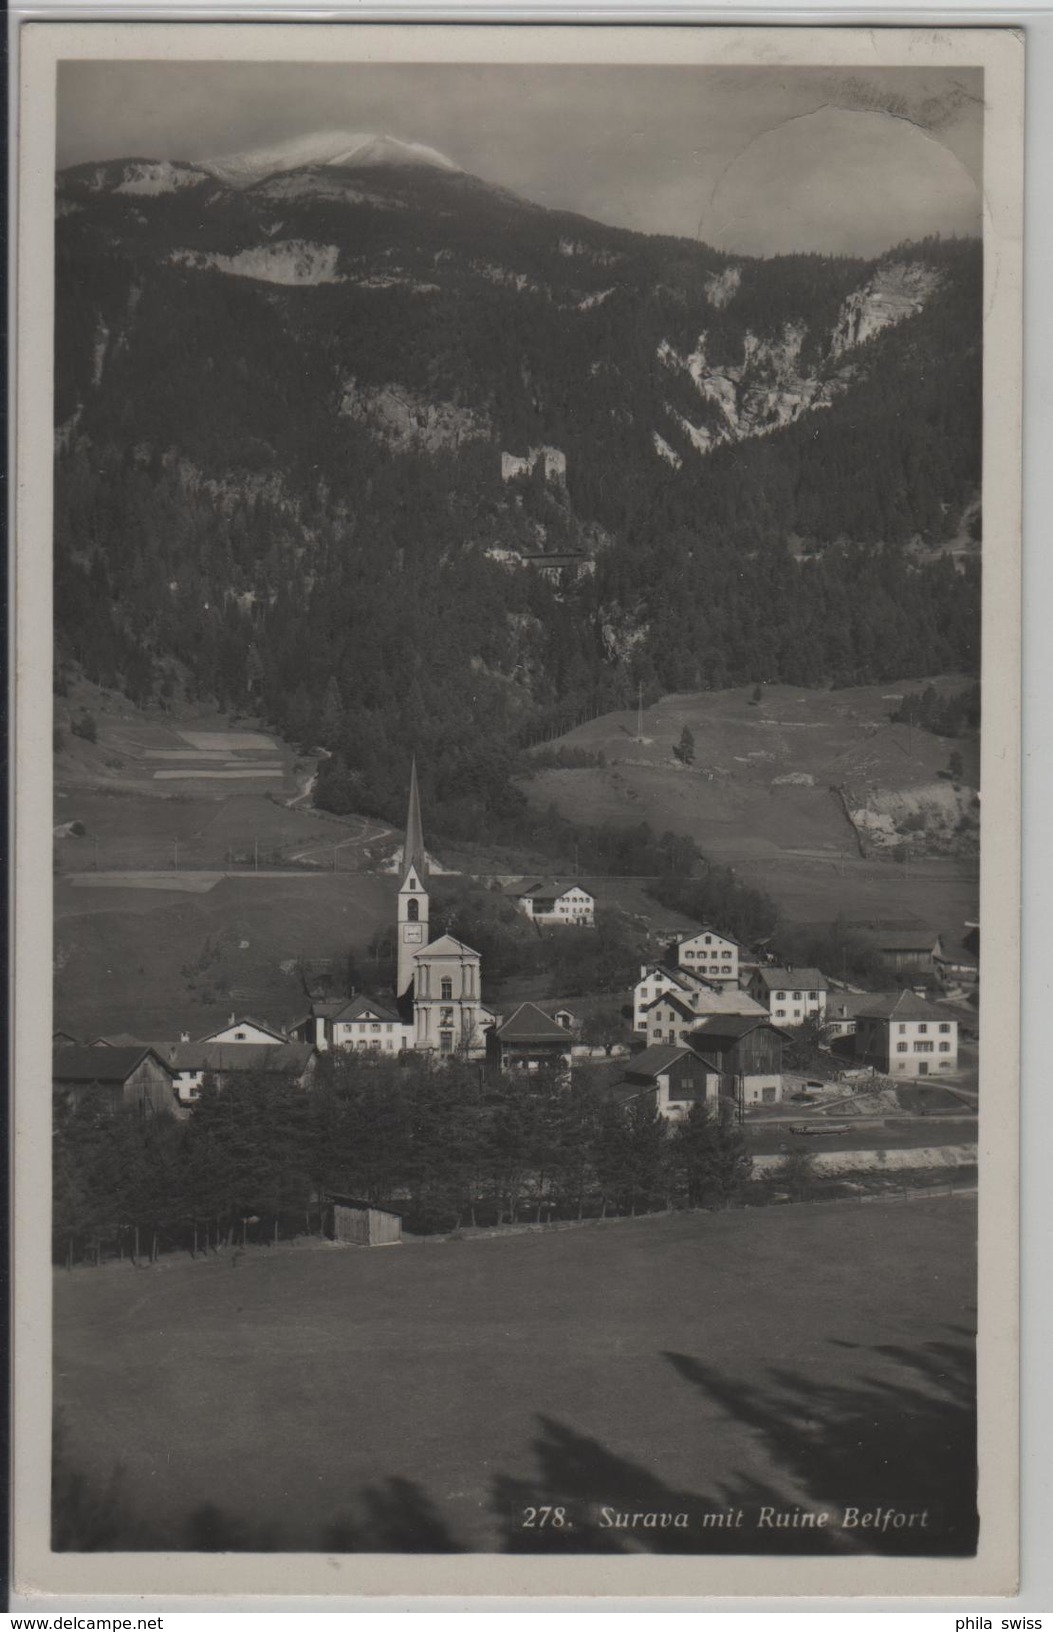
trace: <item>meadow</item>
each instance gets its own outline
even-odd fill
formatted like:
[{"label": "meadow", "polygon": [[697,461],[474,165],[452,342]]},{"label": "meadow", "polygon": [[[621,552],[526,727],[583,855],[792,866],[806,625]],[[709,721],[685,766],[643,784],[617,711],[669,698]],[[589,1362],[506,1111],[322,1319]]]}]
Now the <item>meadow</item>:
[{"label": "meadow", "polygon": [[[55,1397],[62,1444],[55,1529],[59,1546],[382,1551],[853,1551],[968,1553],[975,1543],[972,1355],[975,1314],[975,1205],[963,1199],[664,1215],[540,1233],[382,1248],[258,1249],[201,1260],[55,1274]],[[877,1535],[841,1527],[846,1507],[928,1510],[926,1527]],[[603,1510],[685,1512],[687,1528],[625,1531],[605,1521]],[[831,1511],[826,1530],[761,1528],[761,1507]],[[564,1522],[539,1529],[528,1509],[561,1507]],[[705,1515],[742,1509],[738,1528],[716,1528]]]},{"label": "meadow", "polygon": [[[911,859],[908,865],[863,856],[837,790],[843,787],[854,802],[891,790],[919,802],[942,784],[951,751],[960,750],[968,785],[979,779],[975,743],[949,741],[889,720],[905,692],[924,689],[925,680],[899,684],[816,691],[778,685],[764,688],[759,702],[745,689],[667,696],[644,713],[642,742],[635,711],[606,714],[567,733],[548,748],[584,749],[606,761],[590,768],[544,768],[521,785],[539,811],[553,804],[565,818],[582,823],[650,824],[658,834],[668,830],[692,837],[709,860],[733,867],[744,880],[769,892],[790,920],[826,923],[842,912],[852,919],[882,919],[956,927],[976,913],[976,860],[941,857]],[[686,727],[694,739],[694,761],[686,766],[673,754]],[[965,681],[942,678],[937,685],[952,691]]]}]

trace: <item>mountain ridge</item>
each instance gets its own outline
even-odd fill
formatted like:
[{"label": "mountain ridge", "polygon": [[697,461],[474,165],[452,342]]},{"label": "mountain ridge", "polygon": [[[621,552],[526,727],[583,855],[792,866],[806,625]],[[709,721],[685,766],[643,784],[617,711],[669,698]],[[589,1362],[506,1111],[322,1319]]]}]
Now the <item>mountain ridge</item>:
[{"label": "mountain ridge", "polygon": [[56,611],[60,662],[146,698],[185,689],[269,712],[289,737],[328,747],[320,796],[392,815],[411,749],[444,759],[431,790],[454,824],[507,812],[509,746],[561,710],[623,706],[637,685],[679,691],[780,678],[803,686],[975,668],[978,648],[978,546],[958,534],[979,490],[982,255],[976,242],[930,239],[876,257],[731,257],[701,242],[639,234],[532,204],[457,170],[397,163],[305,166],[236,189],[193,167],[140,159],[76,168],[58,177],[56,349]]}]

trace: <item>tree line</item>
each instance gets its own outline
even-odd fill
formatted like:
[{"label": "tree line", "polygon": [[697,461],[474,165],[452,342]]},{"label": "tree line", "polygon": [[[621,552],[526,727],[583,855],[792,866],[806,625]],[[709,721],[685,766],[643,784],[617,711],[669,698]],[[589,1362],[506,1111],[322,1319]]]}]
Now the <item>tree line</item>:
[{"label": "tree line", "polygon": [[101,1253],[150,1258],[165,1250],[196,1252],[318,1231],[326,1197],[346,1193],[400,1210],[410,1233],[445,1233],[469,1226],[630,1214],[675,1206],[723,1206],[740,1196],[752,1165],[731,1103],[696,1103],[684,1123],[670,1126],[647,1098],[623,1100],[602,1092],[587,1073],[574,1072],[569,1086],[551,1074],[489,1081],[480,1066],[456,1061],[438,1070],[427,1062],[374,1060],[339,1054],[323,1059],[310,1091],[245,1072],[221,1090],[207,1080],[187,1120],[103,1114],[89,1103],[57,1106],[54,1124],[54,1245],[57,1261],[99,1260]]}]

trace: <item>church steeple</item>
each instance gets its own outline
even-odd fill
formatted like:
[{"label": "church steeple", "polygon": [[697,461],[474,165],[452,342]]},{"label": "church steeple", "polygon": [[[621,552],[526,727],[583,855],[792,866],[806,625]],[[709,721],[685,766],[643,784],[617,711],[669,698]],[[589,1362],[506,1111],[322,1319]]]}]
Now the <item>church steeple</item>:
[{"label": "church steeple", "polygon": [[400,999],[414,988],[415,957],[429,942],[429,900],[426,887],[427,867],[415,758],[412,763],[406,828],[398,902],[397,994]]},{"label": "church steeple", "polygon": [[419,880],[423,881],[427,873],[426,859],[415,756],[412,760],[405,839],[402,862],[402,873],[404,879],[411,866],[416,868]]}]

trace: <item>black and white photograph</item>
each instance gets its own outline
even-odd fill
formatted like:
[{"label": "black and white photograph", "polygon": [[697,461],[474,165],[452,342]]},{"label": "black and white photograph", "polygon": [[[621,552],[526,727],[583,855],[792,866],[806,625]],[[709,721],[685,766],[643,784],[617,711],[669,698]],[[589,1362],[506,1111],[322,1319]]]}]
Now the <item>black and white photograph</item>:
[{"label": "black and white photograph", "polygon": [[[51,963],[50,1024],[50,1217],[37,1244],[50,1295],[50,1555],[316,1555],[601,1557],[839,1563],[846,1583],[887,1562],[970,1567],[1011,1521],[1008,1502],[984,1504],[977,1403],[978,1213],[986,1204],[985,1127],[1015,1118],[1014,1018],[990,1032],[979,873],[989,797],[989,696],[1012,685],[1012,621],[989,667],[988,606],[1013,598],[1013,456],[986,506],[991,374],[992,253],[998,179],[985,164],[996,31],[893,51],[838,30],[839,51],[681,51],[546,60],[525,31],[506,54],[373,52],[268,53],[264,28],[248,52],[151,50],[57,56],[53,88],[53,255],[47,515],[51,753],[49,794]],[[1012,901],[995,933],[1001,978],[1015,967]]]}]

